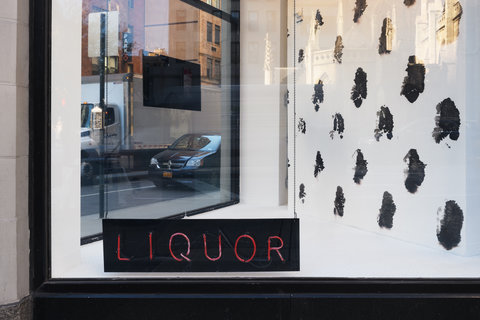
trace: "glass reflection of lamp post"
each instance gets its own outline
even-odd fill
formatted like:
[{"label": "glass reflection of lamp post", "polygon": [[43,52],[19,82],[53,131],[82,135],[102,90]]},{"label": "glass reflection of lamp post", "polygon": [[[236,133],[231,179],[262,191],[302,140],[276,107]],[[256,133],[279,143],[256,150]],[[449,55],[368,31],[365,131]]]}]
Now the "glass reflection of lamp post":
[{"label": "glass reflection of lamp post", "polygon": [[100,152],[99,175],[99,218],[102,219],[106,217],[105,210],[105,183],[104,179],[105,155],[105,133],[104,129],[105,101],[105,57],[106,53],[105,51],[106,29],[106,16],[103,12],[100,16],[100,45],[99,68],[99,85],[100,89],[99,98],[99,111],[101,111],[96,114],[100,114],[99,121],[101,125],[100,130]]}]

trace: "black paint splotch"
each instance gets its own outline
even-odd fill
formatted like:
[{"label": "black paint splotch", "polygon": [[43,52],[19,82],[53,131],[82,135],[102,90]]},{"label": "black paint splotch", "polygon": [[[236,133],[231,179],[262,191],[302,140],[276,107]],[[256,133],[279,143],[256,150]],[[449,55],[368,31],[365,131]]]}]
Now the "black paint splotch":
[{"label": "black paint splotch", "polygon": [[389,18],[384,18],[383,23],[381,31],[381,35],[379,39],[379,47],[378,51],[380,55],[387,54],[388,54],[392,51],[393,41],[393,27],[392,20]]},{"label": "black paint splotch", "polygon": [[333,129],[334,130],[330,131],[330,136],[333,140],[335,132],[336,134],[337,132],[342,140],[343,138],[343,133],[345,129],[344,123],[344,119],[342,115],[339,113],[337,113],[333,116],[334,120]]},{"label": "black paint splotch", "polygon": [[379,211],[379,215],[377,220],[380,227],[383,228],[391,229],[393,226],[393,217],[395,213],[396,209],[396,206],[393,200],[393,197],[389,192],[385,191],[383,195],[383,198],[381,207]]},{"label": "black paint splotch", "polygon": [[301,63],[304,59],[304,50],[302,49],[299,50],[298,63]]},{"label": "black paint splotch", "polygon": [[344,213],[344,206],[346,199],[345,199],[342,187],[338,186],[337,185],[336,195],[334,203],[334,214],[339,216],[342,217],[343,217]]},{"label": "black paint splotch", "polygon": [[356,0],[355,4],[354,15],[353,21],[356,23],[357,23],[359,19],[363,14],[366,9],[367,5],[366,0]]},{"label": "black paint splotch", "polygon": [[316,11],[315,20],[315,33],[317,32],[318,28],[324,24],[323,19],[323,17],[321,15],[320,10],[318,10]]},{"label": "black paint splotch", "polygon": [[408,169],[406,170],[407,176],[405,182],[405,186],[407,190],[411,193],[415,193],[420,185],[423,183],[425,176],[425,169],[426,165],[420,159],[416,149],[410,149],[410,150],[405,157],[404,160],[408,165]]},{"label": "black paint splotch", "polygon": [[388,139],[391,140],[393,136],[393,131],[394,125],[393,116],[390,111],[388,107],[382,105],[381,110],[377,112],[378,119],[378,123],[377,127],[374,131],[376,140],[379,141],[380,137],[385,133],[386,134]]},{"label": "black paint splotch", "polygon": [[336,37],[334,52],[334,57],[336,61],[340,64],[342,63],[343,49],[344,48],[343,43],[342,37],[340,35]]},{"label": "black paint splotch", "polygon": [[361,105],[364,99],[366,99],[367,95],[367,75],[363,70],[362,68],[358,68],[355,74],[354,83],[355,83],[353,87],[352,88],[351,95],[351,99],[354,103],[358,109]]},{"label": "black paint splotch", "polygon": [[300,132],[304,134],[306,133],[306,123],[303,118],[300,118],[298,123],[297,127],[299,131]]},{"label": "black paint splotch", "polygon": [[305,186],[302,182],[302,184],[300,184],[299,189],[299,198],[302,202],[303,204],[305,201],[306,194],[305,190]]},{"label": "black paint splotch", "polygon": [[314,177],[317,177],[319,173],[325,169],[324,162],[319,151],[317,151],[315,164],[314,169]]},{"label": "black paint splotch", "polygon": [[409,7],[415,4],[416,0],[404,0],[404,4],[408,7]]},{"label": "black paint splotch", "polygon": [[444,210],[444,214],[437,229],[437,238],[439,242],[445,249],[450,250],[455,247],[460,243],[461,239],[461,231],[463,224],[464,218],[463,211],[455,201],[451,200],[446,202]]},{"label": "black paint splotch", "polygon": [[315,107],[315,111],[318,112],[320,105],[324,100],[324,95],[323,84],[322,80],[319,80],[317,84],[314,85],[314,93],[312,96],[312,101]]},{"label": "black paint splotch", "polygon": [[367,164],[368,164],[367,160],[365,160],[364,156],[360,149],[357,149],[356,152],[357,153],[355,171],[353,179],[356,184],[360,184],[363,179],[367,173],[368,171]]},{"label": "black paint splotch", "polygon": [[449,136],[451,140],[455,140],[455,141],[459,138],[460,118],[460,113],[455,104],[450,98],[445,99],[436,106],[437,114],[435,118],[436,122],[436,127],[434,130],[432,135],[437,143],[438,143],[448,136]]},{"label": "black paint splotch", "polygon": [[420,94],[424,92],[425,68],[424,64],[419,62],[415,56],[410,56],[406,71],[407,71],[407,75],[404,79],[401,94],[405,96],[410,103],[415,102]]}]

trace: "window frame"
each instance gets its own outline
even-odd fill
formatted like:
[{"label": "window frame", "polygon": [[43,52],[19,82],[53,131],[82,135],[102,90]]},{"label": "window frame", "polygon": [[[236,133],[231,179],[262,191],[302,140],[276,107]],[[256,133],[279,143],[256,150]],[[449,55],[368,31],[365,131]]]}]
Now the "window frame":
[{"label": "window frame", "polygon": [[207,21],[206,41],[210,43],[214,42],[213,41],[213,23],[209,21]]},{"label": "window frame", "polygon": [[207,61],[206,66],[206,77],[209,81],[210,80],[212,79],[213,63],[213,59],[209,57],[207,57],[206,60]]},{"label": "window frame", "polygon": [[[217,45],[219,45],[221,40],[221,27],[215,24],[214,27],[214,43]],[[218,34],[217,32],[218,30]]]},{"label": "window frame", "polygon": [[[286,278],[224,279],[202,278],[166,279],[52,279],[50,271],[50,188],[50,142],[51,114],[50,110],[51,24],[52,0],[30,0],[29,125],[30,134],[29,193],[30,253],[31,283],[35,319],[57,319],[61,318],[78,319],[105,319],[109,318],[130,319],[134,315],[143,319],[156,319],[162,316],[180,319],[187,317],[222,319],[229,317],[236,319],[297,318],[316,319],[321,315],[325,318],[350,318],[353,313],[362,318],[380,318],[385,317],[408,318],[421,313],[422,319],[445,318],[471,318],[478,313],[480,306],[480,279],[378,279]],[[239,61],[240,45],[239,38],[232,38],[232,50],[235,61]],[[240,19],[240,1],[235,0],[232,19]],[[195,0],[183,0],[211,11],[209,4]],[[239,64],[232,66],[232,72],[239,76]],[[239,102],[238,90],[233,91],[234,97]],[[239,36],[232,28],[232,35]],[[239,82],[231,83],[238,88]]]}]

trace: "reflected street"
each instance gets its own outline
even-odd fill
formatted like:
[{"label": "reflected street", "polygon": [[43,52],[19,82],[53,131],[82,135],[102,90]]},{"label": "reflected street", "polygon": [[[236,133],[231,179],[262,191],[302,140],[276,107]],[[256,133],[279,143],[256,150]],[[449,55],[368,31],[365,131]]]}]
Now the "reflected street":
[{"label": "reflected street", "polygon": [[[200,192],[185,185],[177,184],[162,188],[157,187],[145,176],[138,177],[130,181],[125,178],[105,184],[105,200],[107,212],[122,209],[182,198],[194,196]],[[86,185],[81,187],[81,216],[92,215],[98,215],[99,211],[99,185]],[[201,193],[208,193],[208,188],[206,191]],[[159,218],[163,215],[159,212]],[[131,217],[134,218],[134,213]]]}]

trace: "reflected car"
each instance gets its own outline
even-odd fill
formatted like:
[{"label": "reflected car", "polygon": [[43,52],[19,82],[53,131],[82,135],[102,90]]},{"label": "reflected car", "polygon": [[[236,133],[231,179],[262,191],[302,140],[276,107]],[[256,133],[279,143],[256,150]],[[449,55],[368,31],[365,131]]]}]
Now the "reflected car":
[{"label": "reflected car", "polygon": [[164,187],[170,184],[178,183],[191,186],[196,189],[202,186],[212,186],[219,187],[220,171],[220,154],[221,136],[217,134],[185,134],[178,139],[170,146],[165,150],[157,154],[151,158],[150,165],[148,170],[149,178],[157,187]]}]

